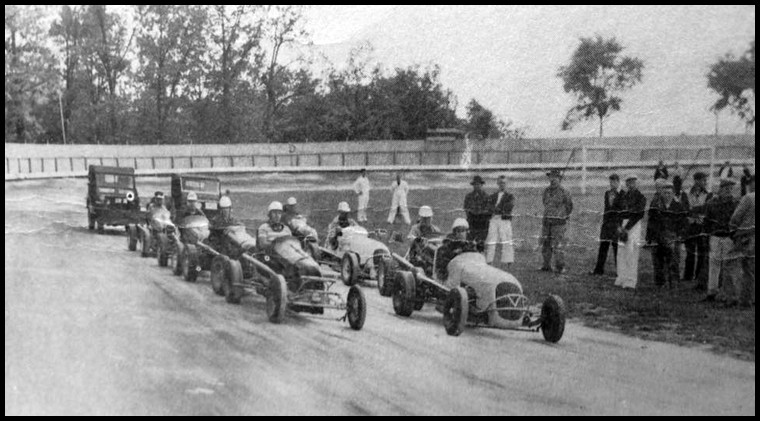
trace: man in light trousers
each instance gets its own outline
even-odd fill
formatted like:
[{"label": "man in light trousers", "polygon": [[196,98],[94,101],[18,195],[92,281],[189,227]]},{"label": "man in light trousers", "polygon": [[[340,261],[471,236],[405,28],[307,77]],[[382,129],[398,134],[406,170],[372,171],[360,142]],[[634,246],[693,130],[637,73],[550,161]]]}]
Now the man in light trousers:
[{"label": "man in light trousers", "polygon": [[358,222],[367,222],[367,209],[369,201],[370,191],[370,184],[366,174],[366,170],[362,169],[359,177],[354,181],[353,188],[357,196],[357,218]]},{"label": "man in light trousers", "polygon": [[731,277],[730,267],[735,257],[732,252],[734,245],[731,238],[730,219],[739,203],[731,194],[736,181],[728,178],[720,179],[718,194],[707,203],[705,213],[705,229],[710,237],[708,285],[707,297],[702,301],[709,302],[718,300],[722,301],[727,299],[723,289],[733,286],[731,280],[726,278]]},{"label": "man in light trousers", "polygon": [[638,189],[637,183],[638,177],[634,174],[630,174],[625,177],[626,189],[621,200],[624,209],[621,215],[622,221],[618,238],[617,277],[614,285],[625,288],[636,288],[638,279],[638,265],[640,249],[642,222],[646,209],[646,198]]},{"label": "man in light trousers", "polygon": [[407,196],[409,188],[407,182],[402,179],[401,173],[397,173],[396,178],[391,187],[392,195],[392,203],[387,221],[389,224],[393,224],[399,211],[406,225],[411,225],[411,221],[407,204]]},{"label": "man in light trousers", "polygon": [[486,240],[486,260],[488,264],[493,264],[497,244],[501,247],[500,263],[505,270],[509,270],[514,260],[514,249],[512,231],[512,212],[514,205],[514,196],[506,191],[506,176],[500,175],[497,180],[498,191],[491,196],[491,200],[493,212],[492,216],[489,222],[488,234]]}]

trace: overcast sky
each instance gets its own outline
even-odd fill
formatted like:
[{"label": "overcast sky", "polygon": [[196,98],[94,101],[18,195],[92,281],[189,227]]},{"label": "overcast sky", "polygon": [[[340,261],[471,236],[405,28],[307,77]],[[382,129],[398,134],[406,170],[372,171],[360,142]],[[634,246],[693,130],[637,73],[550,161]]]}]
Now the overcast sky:
[{"label": "overcast sky", "polygon": [[[727,52],[738,55],[747,49],[755,34],[755,6],[362,6],[310,6],[306,12],[314,42],[336,63],[344,63],[350,47],[367,38],[374,45],[377,60],[389,68],[417,63],[442,65],[441,80],[459,99],[459,115],[464,115],[464,105],[473,97],[504,118],[529,127],[529,137],[594,136],[598,129],[598,122],[582,123],[570,132],[559,131],[560,122],[574,100],[563,91],[556,73],[558,67],[567,63],[581,36],[615,36],[626,48],[624,53],[643,59],[646,65],[643,83],[624,95],[623,111],[611,117],[605,125],[605,136],[673,134],[713,134],[716,121],[709,108],[717,97],[707,89],[705,76],[710,65]],[[719,118],[720,133],[744,133],[744,125],[726,111]]]}]

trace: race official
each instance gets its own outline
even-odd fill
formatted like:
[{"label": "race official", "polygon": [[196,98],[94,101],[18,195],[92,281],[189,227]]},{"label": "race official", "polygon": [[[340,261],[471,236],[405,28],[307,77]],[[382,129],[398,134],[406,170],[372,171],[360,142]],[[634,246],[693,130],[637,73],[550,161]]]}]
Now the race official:
[{"label": "race official", "polygon": [[268,207],[268,221],[260,226],[258,229],[257,240],[258,247],[262,249],[270,247],[274,241],[278,238],[292,235],[290,229],[282,223],[283,205],[278,201],[272,201]]},{"label": "race official", "polygon": [[407,182],[401,178],[401,173],[396,173],[396,180],[391,184],[392,200],[391,207],[387,221],[389,224],[393,224],[398,213],[400,213],[403,219],[405,224],[410,225],[411,221],[407,204],[407,196],[409,189]]},{"label": "race official", "polygon": [[358,204],[357,209],[357,218],[359,222],[367,222],[367,213],[366,215],[370,194],[370,183],[366,175],[366,169],[361,169],[359,177],[354,181],[353,188],[357,196],[357,200]]},{"label": "race official", "polygon": [[565,266],[564,255],[566,224],[573,209],[573,203],[570,194],[561,185],[562,174],[556,168],[546,173],[550,180],[550,186],[545,189],[542,199],[545,209],[542,224],[542,231],[541,235],[543,260],[542,271],[552,271],[551,261],[554,255],[556,271],[561,274],[566,272]]},{"label": "race official", "polygon": [[465,196],[464,205],[463,207],[466,213],[469,227],[469,235],[468,239],[474,241],[482,243],[485,241],[488,233],[488,226],[492,213],[492,205],[490,196],[482,189],[484,182],[482,178],[476,175],[470,184],[473,186],[473,190]]},{"label": "race official", "polygon": [[503,174],[497,178],[498,191],[490,196],[491,203],[490,207],[493,213],[489,222],[488,233],[485,242],[486,263],[493,264],[497,244],[501,249],[500,263],[509,270],[514,260],[514,248],[512,228],[512,213],[514,206],[514,196],[510,193],[506,191],[506,178]]},{"label": "race official", "polygon": [[634,174],[629,174],[625,177],[626,189],[621,198],[622,209],[620,229],[617,236],[618,240],[617,275],[615,285],[624,288],[636,288],[638,280],[638,266],[640,250],[642,223],[646,210],[646,199],[638,188],[638,177]]}]

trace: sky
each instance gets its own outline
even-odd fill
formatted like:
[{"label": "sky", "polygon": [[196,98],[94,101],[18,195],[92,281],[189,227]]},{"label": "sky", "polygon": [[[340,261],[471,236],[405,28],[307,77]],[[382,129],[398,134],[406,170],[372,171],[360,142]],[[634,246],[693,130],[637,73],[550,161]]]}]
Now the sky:
[{"label": "sky", "polygon": [[[375,59],[388,69],[415,64],[441,66],[441,83],[458,97],[458,115],[463,117],[465,104],[473,97],[500,117],[527,127],[529,137],[597,136],[598,120],[580,124],[570,131],[560,131],[560,124],[566,112],[573,104],[573,98],[563,91],[561,81],[556,77],[557,69],[568,62],[581,37],[602,36],[615,38],[625,46],[624,53],[645,61],[644,82],[623,94],[622,110],[605,121],[605,136],[713,134],[717,122],[709,107],[718,97],[706,87],[706,75],[711,64],[727,53],[741,55],[755,37],[755,6],[388,6],[322,6],[306,7],[307,27],[317,48],[336,64],[344,64],[351,48],[364,40],[372,42]],[[718,127],[721,134],[745,132],[744,124],[725,110],[718,117]]]}]

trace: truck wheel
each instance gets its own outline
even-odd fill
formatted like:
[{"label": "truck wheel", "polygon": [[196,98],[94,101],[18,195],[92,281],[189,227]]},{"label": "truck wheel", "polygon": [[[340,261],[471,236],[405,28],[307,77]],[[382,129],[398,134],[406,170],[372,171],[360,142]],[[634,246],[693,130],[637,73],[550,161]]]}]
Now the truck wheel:
[{"label": "truck wheel", "polygon": [[242,286],[243,276],[242,267],[239,261],[227,259],[225,263],[225,269],[224,284],[223,282],[225,300],[231,304],[240,304],[244,292]]},{"label": "truck wheel", "polygon": [[92,231],[93,230],[95,229],[95,220],[93,216],[93,214],[88,211],[88,229]]},{"label": "truck wheel", "polygon": [[182,275],[183,271],[182,262],[182,255],[184,251],[185,247],[183,243],[177,242],[174,253],[172,253],[172,257],[173,263],[172,261],[173,273],[174,275],[178,276]]},{"label": "truck wheel", "polygon": [[366,300],[362,290],[357,286],[352,286],[349,290],[347,298],[347,316],[350,327],[354,330],[361,330],[364,324],[366,317]]},{"label": "truck wheel", "polygon": [[128,251],[136,251],[137,241],[137,237],[136,228],[135,226],[130,224],[129,226],[128,224],[126,230],[127,232]]},{"label": "truck wheel", "polygon": [[413,274],[407,271],[400,271],[396,273],[393,295],[392,294],[393,307],[396,314],[403,317],[410,317],[414,310],[413,306],[416,299],[416,290],[415,292],[416,283]]},{"label": "truck wheel", "polygon": [[220,296],[226,296],[225,291],[225,285],[227,273],[227,268],[229,259],[227,256],[220,255],[213,257],[210,270],[210,280],[212,289],[214,293]]},{"label": "truck wheel", "polygon": [[146,230],[145,232],[144,230],[142,237],[141,252],[141,256],[145,258],[145,257],[149,257],[151,253],[151,247],[152,237],[150,232]]},{"label": "truck wheel", "polygon": [[451,290],[448,295],[444,304],[443,318],[445,329],[448,335],[455,336],[459,336],[464,330],[469,311],[468,294],[464,288],[458,287]]},{"label": "truck wheel", "polygon": [[566,309],[563,300],[558,296],[554,295],[550,295],[544,300],[541,311],[541,330],[546,341],[554,343],[558,342],[561,338],[564,332],[566,313]]},{"label": "truck wheel", "polygon": [[183,277],[186,282],[194,282],[197,280],[198,270],[197,272],[198,258],[198,254],[195,246],[190,244],[189,244],[184,247],[181,257],[182,273]]},{"label": "truck wheel", "polygon": [[282,322],[284,318],[287,301],[287,285],[285,279],[282,275],[276,275],[269,283],[269,292],[266,299],[267,316],[272,323],[278,324]]},{"label": "truck wheel", "polygon": [[391,296],[393,283],[393,260],[386,260],[383,256],[387,254],[383,252],[379,253],[376,251],[374,255],[374,259],[376,274],[376,278],[380,295],[386,297]]},{"label": "truck wheel", "polygon": [[341,260],[341,277],[345,285],[350,286],[355,285],[359,280],[360,270],[359,264],[359,260],[356,253],[350,252],[346,252]]},{"label": "truck wheel", "polygon": [[424,300],[419,300],[414,302],[414,307],[413,305],[414,311],[419,311],[423,308],[425,303]]},{"label": "truck wheel", "polygon": [[96,221],[97,231],[100,234],[104,234],[105,230],[105,224],[99,221]]},{"label": "truck wheel", "polygon": [[164,233],[159,233],[157,239],[157,255],[158,265],[161,267],[165,267],[168,265],[169,247],[169,240],[168,236]]}]

